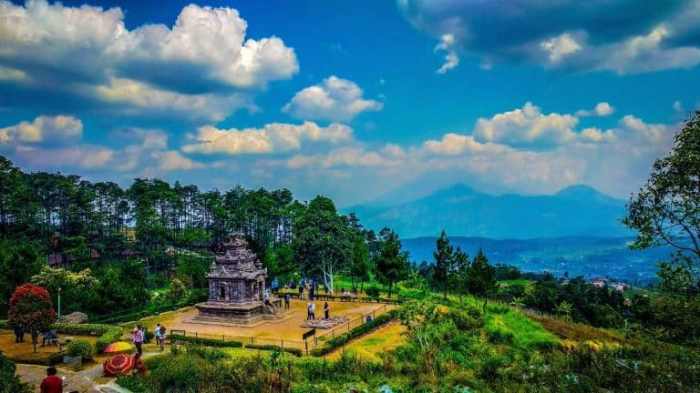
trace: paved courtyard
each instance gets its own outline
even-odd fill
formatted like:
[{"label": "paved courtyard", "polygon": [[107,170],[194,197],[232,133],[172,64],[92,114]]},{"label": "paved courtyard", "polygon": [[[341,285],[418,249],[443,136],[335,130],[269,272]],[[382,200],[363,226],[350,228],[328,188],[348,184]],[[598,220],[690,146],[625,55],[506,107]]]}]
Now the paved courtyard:
[{"label": "paved courtyard", "polygon": [[[141,321],[152,330],[157,322],[164,325],[168,331],[177,330],[186,330],[188,335],[200,335],[204,337],[223,338],[234,340],[248,340],[252,337],[255,343],[262,344],[273,344],[303,348],[302,334],[310,329],[302,326],[306,318],[306,301],[292,300],[290,310],[279,320],[272,320],[260,322],[250,326],[223,325],[212,323],[191,322],[192,318],[199,312],[194,308],[189,308],[175,312],[162,314],[156,317],[151,317]],[[341,316],[353,320],[373,312],[377,315],[388,310],[389,306],[383,304],[354,302],[328,302],[331,308],[331,317],[337,317]],[[323,301],[316,301],[316,318],[322,317]],[[319,333],[323,332],[319,328]]]}]

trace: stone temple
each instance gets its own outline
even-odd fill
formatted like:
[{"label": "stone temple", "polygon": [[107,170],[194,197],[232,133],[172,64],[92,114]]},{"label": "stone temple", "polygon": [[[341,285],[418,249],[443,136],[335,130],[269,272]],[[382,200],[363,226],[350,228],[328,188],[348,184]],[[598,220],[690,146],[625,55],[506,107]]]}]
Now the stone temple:
[{"label": "stone temple", "polygon": [[267,271],[254,253],[248,247],[247,240],[241,235],[237,234],[230,237],[218,247],[216,251],[215,260],[212,264],[208,275],[209,291],[208,301],[195,306],[200,312],[192,321],[211,322],[221,322],[239,324],[251,324],[263,319],[277,318],[280,300],[270,296],[266,305],[265,300]]}]

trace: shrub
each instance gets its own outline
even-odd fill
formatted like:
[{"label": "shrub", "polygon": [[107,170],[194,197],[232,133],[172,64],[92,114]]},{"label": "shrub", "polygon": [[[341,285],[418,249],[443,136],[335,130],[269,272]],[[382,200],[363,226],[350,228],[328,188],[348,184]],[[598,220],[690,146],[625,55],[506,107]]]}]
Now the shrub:
[{"label": "shrub", "polygon": [[324,346],[312,350],[311,353],[314,356],[322,356],[327,354],[339,347],[346,344],[348,341],[365,334],[387,323],[396,318],[397,313],[393,310],[381,315],[369,322],[367,322],[351,330],[347,333],[338,336],[328,340]]},{"label": "shrub", "polygon": [[121,340],[123,333],[122,328],[114,326],[102,334],[97,340],[95,344],[96,349],[98,353],[102,353],[106,347],[110,344],[115,342]]},{"label": "shrub", "polygon": [[370,286],[365,289],[365,291],[366,295],[371,298],[378,298],[380,295],[380,290],[378,287],[374,286]]},{"label": "shrub", "polygon": [[95,352],[95,349],[91,343],[85,340],[78,339],[69,343],[66,348],[66,355],[73,357],[77,357],[79,356],[83,359],[92,359]]},{"label": "shrub", "polygon": [[514,339],[514,335],[510,332],[502,329],[495,329],[488,332],[488,338],[491,343],[498,344],[509,344],[513,343]]},{"label": "shrub", "polygon": [[15,374],[16,368],[15,364],[9,360],[0,352],[0,392],[25,393],[29,393],[33,390],[26,384],[21,382],[18,376]]},{"label": "shrub", "polygon": [[145,393],[148,391],[147,386],[143,379],[138,376],[119,376],[116,381],[118,385],[134,393]]},{"label": "shrub", "polygon": [[60,323],[56,323],[51,326],[59,333],[74,335],[96,336],[100,336],[104,334],[111,329],[115,329],[115,326],[106,324],[80,324]]},{"label": "shrub", "polygon": [[188,336],[173,334],[169,335],[169,337],[172,342],[180,342],[213,347],[220,347],[239,348],[243,346],[241,342],[233,340],[216,339],[210,338]]},{"label": "shrub", "polygon": [[281,346],[266,344],[246,344],[244,348],[262,350],[275,351],[286,352],[292,354],[296,356],[302,356],[303,352],[301,349],[297,348],[281,347]]}]

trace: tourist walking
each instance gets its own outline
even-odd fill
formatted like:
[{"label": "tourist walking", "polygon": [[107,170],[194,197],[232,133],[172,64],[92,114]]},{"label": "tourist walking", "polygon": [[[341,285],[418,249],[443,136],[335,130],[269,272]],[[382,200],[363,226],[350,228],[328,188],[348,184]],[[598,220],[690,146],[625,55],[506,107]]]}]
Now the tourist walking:
[{"label": "tourist walking", "polygon": [[303,280],[302,283],[301,282],[298,289],[299,291],[299,299],[301,300],[305,299],[304,298],[303,294],[304,290]]},{"label": "tourist walking", "polygon": [[17,324],[15,325],[14,326],[14,332],[16,339],[15,343],[23,343],[24,341],[24,335],[25,333],[23,328],[21,324]]},{"label": "tourist walking", "polygon": [[154,331],[154,335],[156,339],[156,342],[159,346],[161,351],[165,350],[164,349],[165,337],[165,330],[164,326],[163,326],[158,323],[155,328]]},{"label": "tourist walking", "polygon": [[137,353],[142,354],[142,347],[144,340],[144,335],[143,330],[141,330],[140,326],[135,326],[132,332],[132,341],[135,346],[137,350]]},{"label": "tourist walking", "polygon": [[63,379],[57,376],[57,371],[55,367],[51,366],[46,369],[47,377],[45,377],[41,383],[40,388],[40,393],[63,393]]},{"label": "tourist walking", "polygon": [[328,320],[329,318],[330,320],[330,307],[327,301],[326,303],[325,301],[324,306],[324,319]]},{"label": "tourist walking", "polygon": [[290,301],[291,297],[289,293],[287,293],[284,295],[284,299],[285,309],[288,310],[290,309]]},{"label": "tourist walking", "polygon": [[310,314],[311,320],[315,320],[315,313],[316,307],[315,303],[311,302],[310,305]]}]

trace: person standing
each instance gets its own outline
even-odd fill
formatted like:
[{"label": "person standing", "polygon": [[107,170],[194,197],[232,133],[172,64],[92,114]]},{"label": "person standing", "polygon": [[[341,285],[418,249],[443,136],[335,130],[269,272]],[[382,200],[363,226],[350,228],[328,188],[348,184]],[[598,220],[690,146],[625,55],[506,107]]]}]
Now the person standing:
[{"label": "person standing", "polygon": [[325,301],[324,306],[324,319],[326,320],[330,319],[330,307],[327,301],[326,303]]},{"label": "person standing", "polygon": [[164,329],[162,327],[159,322],[155,327],[154,330],[154,334],[156,341],[157,344],[162,352],[164,349],[164,339],[162,329]]},{"label": "person standing", "polygon": [[285,307],[286,310],[289,310],[290,308],[290,301],[291,297],[289,293],[286,293],[284,297]]},{"label": "person standing", "polygon": [[298,290],[299,292],[299,300],[303,300],[304,297],[303,296],[304,288],[303,283],[300,283]]},{"label": "person standing", "polygon": [[311,320],[311,303],[309,303],[311,302],[307,303],[307,321],[310,320]]},{"label": "person standing", "polygon": [[141,330],[139,326],[135,326],[133,331],[132,332],[132,341],[135,346],[137,350],[137,353],[142,354],[142,347],[144,339],[143,331]]},{"label": "person standing", "polygon": [[310,303],[310,314],[311,320],[315,320],[315,311],[316,307],[314,302]]},{"label": "person standing", "polygon": [[40,387],[40,393],[63,393],[63,379],[57,376],[57,371],[55,367],[51,366],[46,369],[47,377],[42,380]]}]

